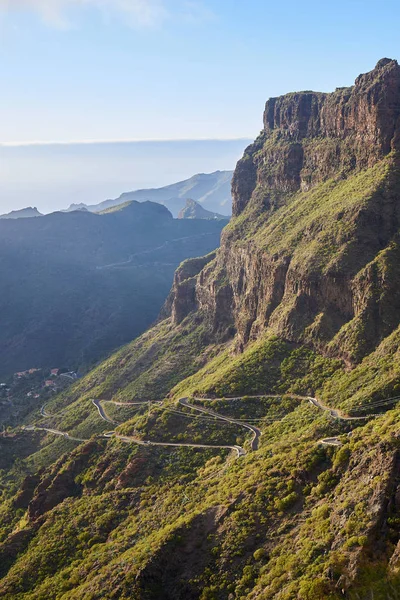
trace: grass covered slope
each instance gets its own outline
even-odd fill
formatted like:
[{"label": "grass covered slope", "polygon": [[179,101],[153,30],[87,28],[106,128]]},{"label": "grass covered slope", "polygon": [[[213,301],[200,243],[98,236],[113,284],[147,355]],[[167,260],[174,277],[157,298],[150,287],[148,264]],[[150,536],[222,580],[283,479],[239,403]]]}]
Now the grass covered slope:
[{"label": "grass covered slope", "polygon": [[[306,343],[354,364],[375,348],[377,344],[394,330],[399,323],[400,300],[398,294],[398,235],[400,219],[400,177],[398,153],[392,153],[371,167],[344,178],[340,176],[328,180],[306,191],[299,191],[285,195],[283,205],[273,208],[260,206],[259,198],[267,196],[262,183],[256,188],[251,200],[241,213],[224,231],[222,249],[215,268],[225,294],[232,295],[234,302],[230,318],[236,327],[241,345],[267,330],[294,342]],[[216,273],[209,273],[209,279],[217,279]]]},{"label": "grass covered slope", "polygon": [[[4,598],[136,598],[140,599],[233,598],[340,598],[344,588],[349,598],[366,597],[374,590],[375,598],[387,598],[386,592],[399,586],[395,548],[398,538],[394,472],[397,467],[398,441],[394,436],[399,410],[391,411],[365,425],[356,424],[351,438],[346,433],[346,426],[334,423],[307,402],[279,403],[260,399],[258,412],[273,416],[267,405],[277,406],[280,419],[270,422],[259,417],[258,424],[263,432],[260,449],[238,460],[224,451],[163,448],[92,439],[41,472],[35,482],[25,480],[24,489],[2,503],[3,543],[0,547],[3,569],[0,590]],[[129,424],[139,430],[144,427],[151,439],[179,439],[179,435],[199,435],[206,444],[231,435],[225,425],[205,421],[196,434],[191,428],[194,419],[179,419],[189,424],[187,433],[177,431],[167,404],[148,419],[143,413]],[[342,447],[322,447],[317,440],[332,434],[340,435]],[[240,409],[243,418],[254,414],[254,401],[243,399]],[[230,404],[214,402],[212,408],[226,415]]]}]

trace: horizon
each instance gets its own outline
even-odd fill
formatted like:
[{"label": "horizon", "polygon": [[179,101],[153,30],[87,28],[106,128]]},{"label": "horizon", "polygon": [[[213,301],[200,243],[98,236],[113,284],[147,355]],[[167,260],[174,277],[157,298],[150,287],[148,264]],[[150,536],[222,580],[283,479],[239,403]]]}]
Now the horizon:
[{"label": "horizon", "polygon": [[252,138],[240,137],[234,137],[212,138],[208,137],[200,138],[187,138],[181,137],[183,138],[153,138],[131,139],[107,139],[103,140],[99,139],[89,140],[52,140],[46,141],[40,140],[22,141],[14,142],[10,141],[0,142],[0,147],[13,148],[13,147],[46,146],[65,146],[94,145],[144,143],[157,143],[202,142],[215,142],[238,141],[248,141]]},{"label": "horizon", "polygon": [[236,163],[252,139],[233,139],[229,140],[163,140],[94,142],[90,143],[24,144],[0,145],[0,215],[34,205],[43,214],[65,209],[72,204],[97,204],[105,200],[119,197],[123,193],[142,189],[157,188],[183,181],[197,174],[234,170]]},{"label": "horizon", "polygon": [[[246,145],[256,138],[262,127],[262,115],[267,99],[297,90],[333,91],[336,87],[352,85],[359,74],[371,70],[381,57],[400,57],[396,15],[400,15],[400,7],[392,0],[385,3],[385,12],[371,0],[362,3],[339,0],[333,7],[312,0],[298,12],[295,0],[284,5],[256,0],[234,6],[229,0],[38,0],[0,0],[0,54],[3,66],[2,92],[0,103],[3,124],[0,142],[0,214],[35,204],[41,212],[50,212],[74,203],[94,204],[134,189],[162,186],[186,179],[197,173],[219,170],[233,170]],[[214,148],[210,154],[187,148],[177,157],[178,144],[211,144]],[[153,157],[146,151],[153,144],[164,144],[175,149],[172,157],[159,151]],[[129,150],[136,145],[145,150],[140,158]],[[394,18],[386,19],[387,9]],[[62,151],[69,160],[62,161]]]},{"label": "horizon", "polygon": [[[312,0],[298,12],[295,0],[284,6],[258,0],[235,6],[227,0],[44,0],[0,0],[0,54],[3,59],[3,89],[0,105],[3,117],[2,142],[8,144],[23,144],[126,140],[219,139],[255,138],[261,126],[263,106],[268,98],[297,90],[333,91],[335,87],[352,85],[359,74],[371,70],[381,57],[400,57],[396,25],[400,9],[394,0],[387,0],[385,12],[371,0],[362,3],[339,0],[335,5],[321,7],[317,0]],[[387,10],[391,11],[393,19],[386,19]]]}]

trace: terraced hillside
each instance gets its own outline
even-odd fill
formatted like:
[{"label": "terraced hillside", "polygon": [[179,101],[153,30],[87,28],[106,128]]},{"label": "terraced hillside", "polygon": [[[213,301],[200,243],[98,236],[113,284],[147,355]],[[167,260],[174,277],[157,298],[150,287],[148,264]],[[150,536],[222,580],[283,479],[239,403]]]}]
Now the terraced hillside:
[{"label": "terraced hillside", "polygon": [[347,598],[358,600],[398,598],[400,587],[400,327],[398,259],[400,199],[399,183],[400,68],[395,60],[382,59],[373,71],[358,78],[354,86],[328,94],[303,92],[267,101],[263,132],[239,162],[233,179],[234,217],[224,231],[218,252],[182,263],[175,273],[174,285],[158,324],[115,354],[64,393],[0,438],[3,475],[1,508],[0,593],[5,599],[82,599],[113,598],[143,600],[315,600]]}]

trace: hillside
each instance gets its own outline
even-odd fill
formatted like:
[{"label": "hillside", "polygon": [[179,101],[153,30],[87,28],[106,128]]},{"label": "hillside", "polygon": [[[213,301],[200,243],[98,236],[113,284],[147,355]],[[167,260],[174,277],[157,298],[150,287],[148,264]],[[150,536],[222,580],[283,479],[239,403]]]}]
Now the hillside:
[{"label": "hillside", "polygon": [[181,261],[192,256],[213,250],[218,244],[222,224],[203,221],[185,222],[174,220],[166,208],[157,204],[132,202],[115,214],[95,215],[88,212],[55,213],[36,219],[2,220],[0,224],[0,276],[3,283],[3,292],[0,299],[2,322],[0,334],[0,372],[2,376],[33,367],[66,366],[74,369],[87,366],[138,335],[155,320],[171,286],[174,271]]},{"label": "hillside", "polygon": [[197,202],[191,199],[187,199],[184,207],[179,211],[178,215],[178,219],[226,219],[228,218],[218,213],[212,212],[205,209]]},{"label": "hillside", "polygon": [[37,209],[36,207],[28,207],[23,209],[11,211],[11,212],[6,214],[0,215],[0,219],[13,219],[26,218],[43,216]]},{"label": "hillside", "polygon": [[5,600],[73,599],[198,600],[385,600],[398,597],[400,586],[400,363],[399,246],[400,212],[400,67],[395,60],[382,59],[371,72],[358,77],[352,88],[339,88],[331,94],[301,92],[270,99],[266,105],[263,131],[238,163],[233,178],[233,218],[223,231],[219,250],[184,261],[176,270],[172,289],[156,325],[113,355],[67,391],[54,398],[41,413],[33,412],[18,428],[0,437],[0,455],[4,478],[1,508],[0,593]]},{"label": "hillside", "polygon": [[209,174],[198,174],[186,180],[159,188],[151,189],[144,189],[123,193],[119,198],[107,200],[95,205],[73,205],[67,210],[73,210],[86,208],[92,212],[100,212],[111,207],[131,201],[151,201],[165,205],[175,217],[182,208],[187,198],[191,198],[199,203],[207,210],[220,213],[229,217],[231,213],[231,187],[232,171],[218,171]]}]

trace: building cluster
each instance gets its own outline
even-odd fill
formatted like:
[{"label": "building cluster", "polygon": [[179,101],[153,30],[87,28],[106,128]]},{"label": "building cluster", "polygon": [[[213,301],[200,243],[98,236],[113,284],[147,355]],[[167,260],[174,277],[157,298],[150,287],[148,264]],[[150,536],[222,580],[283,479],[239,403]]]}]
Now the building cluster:
[{"label": "building cluster", "polygon": [[31,368],[31,369],[20,372],[15,373],[15,377],[18,379],[20,379],[24,377],[26,377],[35,373],[41,370],[42,369],[35,368]]}]

